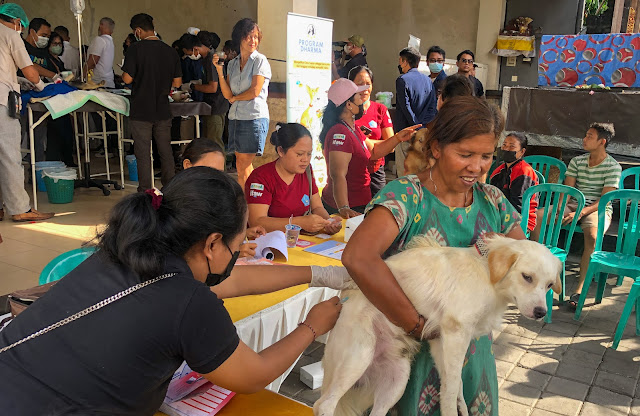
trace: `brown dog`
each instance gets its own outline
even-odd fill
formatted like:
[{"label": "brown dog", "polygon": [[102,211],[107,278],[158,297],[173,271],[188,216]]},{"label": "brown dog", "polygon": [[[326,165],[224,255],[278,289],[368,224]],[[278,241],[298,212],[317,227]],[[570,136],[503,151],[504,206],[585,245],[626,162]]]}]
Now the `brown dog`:
[{"label": "brown dog", "polygon": [[410,144],[404,163],[404,171],[405,175],[416,174],[426,169],[430,164],[426,155],[428,134],[429,132],[427,128],[416,131],[410,140]]}]

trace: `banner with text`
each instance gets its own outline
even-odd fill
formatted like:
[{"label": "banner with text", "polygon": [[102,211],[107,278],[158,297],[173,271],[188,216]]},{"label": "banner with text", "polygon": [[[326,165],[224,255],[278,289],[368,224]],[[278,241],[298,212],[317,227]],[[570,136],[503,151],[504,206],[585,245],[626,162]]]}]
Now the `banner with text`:
[{"label": "banner with text", "polygon": [[333,20],[289,13],[287,21],[287,121],[302,124],[310,130],[313,140],[313,152],[311,164],[318,186],[323,188],[326,183],[327,177],[326,167],[319,138],[322,127],[322,112],[327,103],[327,93],[331,84],[332,38]]}]

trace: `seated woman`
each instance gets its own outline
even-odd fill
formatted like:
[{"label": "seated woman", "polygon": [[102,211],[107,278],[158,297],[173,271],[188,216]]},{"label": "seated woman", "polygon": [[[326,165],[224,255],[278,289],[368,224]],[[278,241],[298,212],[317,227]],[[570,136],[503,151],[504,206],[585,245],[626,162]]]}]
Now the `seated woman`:
[{"label": "seated woman", "polygon": [[[512,205],[521,213],[523,203],[522,199],[526,190],[532,186],[539,184],[537,175],[532,167],[523,158],[528,144],[528,140],[525,134],[518,132],[513,132],[507,135],[498,152],[498,162],[503,161],[496,168],[491,175],[490,184],[500,189]],[[536,222],[536,210],[539,202],[535,198],[531,201],[529,211],[530,213],[527,226],[529,233],[535,228]]]},{"label": "seated woman", "polygon": [[[182,161],[183,169],[188,169],[195,166],[206,166],[220,171],[224,171],[225,165],[225,156],[223,150],[220,145],[206,138],[199,138],[191,141],[185,148],[182,155]],[[257,244],[250,242],[244,242],[240,247],[240,257],[254,257]],[[265,229],[260,226],[247,228],[246,233],[247,239],[252,240],[266,233]]]},{"label": "seated woman", "polygon": [[[427,317],[420,315],[407,297],[384,261],[389,256],[404,250],[414,236],[430,236],[443,246],[468,248],[485,232],[498,232],[515,239],[526,238],[520,227],[520,216],[497,188],[477,182],[479,178],[489,170],[494,150],[504,126],[504,118],[499,109],[478,98],[472,97],[456,97],[446,101],[440,110],[430,131],[429,152],[435,163],[425,171],[390,182],[367,207],[367,216],[351,237],[343,253],[342,261],[364,294],[389,320],[408,334],[420,338]],[[472,340],[467,353],[462,373],[465,401],[472,415],[498,416],[498,383],[491,334]],[[437,400],[440,381],[427,341],[423,341],[419,352],[412,363],[411,374],[403,396],[395,407],[399,415],[418,415],[434,416],[441,415]]]},{"label": "seated woman", "polygon": [[310,132],[301,124],[293,123],[279,123],[269,139],[276,149],[279,157],[277,160],[259,167],[252,172],[245,185],[245,194],[249,207],[249,226],[263,226],[267,231],[284,230],[289,221],[301,227],[306,232],[313,233],[322,231],[328,234],[336,234],[342,227],[341,219],[330,217],[322,204],[310,165],[313,145]]},{"label": "seated woman", "polygon": [[241,266],[232,271],[246,228],[247,208],[242,189],[230,176],[207,167],[195,167],[179,173],[165,186],[163,196],[152,191],[127,195],[112,210],[106,229],[97,237],[98,251],[57,283],[45,295],[19,315],[0,334],[0,348],[10,345],[74,314],[115,295],[121,297],[97,310],[10,349],[0,354],[0,406],[11,415],[82,414],[153,415],[162,403],[173,374],[183,361],[210,381],[238,393],[252,393],[262,389],[291,366],[315,338],[333,328],[342,307],[336,296],[313,307],[302,324],[274,345],[257,354],[240,340],[221,298],[263,293],[309,282],[314,286],[332,280],[334,287],[340,287],[349,279],[341,267],[329,269],[287,266]]},{"label": "seated woman", "polygon": [[367,168],[370,160],[376,160],[387,155],[400,143],[409,140],[412,134],[420,125],[410,126],[386,140],[369,140],[360,129],[355,127],[355,122],[363,116],[363,100],[360,93],[368,89],[367,85],[358,86],[347,78],[340,78],[332,84],[328,92],[329,101],[323,115],[323,127],[320,137],[329,176],[327,184],[322,193],[322,201],[327,211],[331,214],[339,213],[343,218],[350,218],[362,214],[366,205],[371,199],[370,174]]},{"label": "seated woman", "polygon": [[[361,118],[355,121],[356,127],[362,130],[369,139],[376,140],[386,140],[394,135],[394,130],[390,115],[385,105],[371,100],[373,73],[367,66],[356,66],[349,71],[348,78],[358,86],[367,86],[368,88],[362,92],[363,106],[363,114]],[[368,169],[370,173],[371,181],[370,187],[372,196],[374,196],[386,185],[385,162],[385,158],[369,161]]]}]

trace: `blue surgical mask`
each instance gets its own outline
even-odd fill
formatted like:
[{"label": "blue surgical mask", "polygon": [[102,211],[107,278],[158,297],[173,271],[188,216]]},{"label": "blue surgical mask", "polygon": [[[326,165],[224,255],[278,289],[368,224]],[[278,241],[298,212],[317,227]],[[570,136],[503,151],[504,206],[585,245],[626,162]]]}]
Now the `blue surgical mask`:
[{"label": "blue surgical mask", "polygon": [[438,73],[442,71],[443,67],[443,63],[434,62],[428,64],[430,72],[433,73]]},{"label": "blue surgical mask", "polygon": [[54,55],[58,56],[62,54],[63,49],[62,45],[52,45],[50,49],[50,52]]}]

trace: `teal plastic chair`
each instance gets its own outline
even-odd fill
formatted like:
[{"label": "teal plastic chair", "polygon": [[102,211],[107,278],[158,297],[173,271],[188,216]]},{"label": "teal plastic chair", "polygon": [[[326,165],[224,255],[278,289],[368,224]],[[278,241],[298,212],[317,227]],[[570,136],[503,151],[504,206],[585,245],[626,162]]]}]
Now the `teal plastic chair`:
[{"label": "teal plastic chair", "polygon": [[[561,292],[559,296],[559,304],[564,303],[565,291],[565,264],[568,253],[568,245],[563,249],[558,246],[563,214],[570,197],[577,201],[577,208],[580,212],[584,207],[585,199],[581,191],[565,185],[545,183],[528,188],[523,195],[522,219],[521,225],[526,235],[530,204],[535,195],[539,195],[539,200],[542,201],[538,207],[538,213],[542,209],[543,217],[536,220],[541,224],[538,242],[546,246],[563,264],[561,276]],[[549,290],[547,294],[547,314],[544,319],[546,323],[551,323],[553,302],[553,291]],[[576,215],[569,225],[567,240],[571,242],[578,220]]]},{"label": "teal plastic chair", "polygon": [[67,275],[71,271],[93,254],[95,253],[96,249],[95,247],[82,247],[82,248],[71,250],[56,257],[47,264],[41,273],[39,279],[39,283],[40,285],[56,281]]},{"label": "teal plastic chair", "polygon": [[535,174],[536,173],[538,180],[539,184],[545,184],[546,182],[546,180],[543,174],[539,171],[534,169]]},{"label": "teal plastic chair", "polygon": [[[598,233],[594,252],[591,256],[584,285],[580,297],[575,314],[574,319],[579,320],[590,285],[594,277],[598,277],[598,285],[596,294],[595,303],[601,303],[606,283],[606,277],[610,273],[633,278],[634,282],[631,288],[615,333],[612,348],[617,349],[629,317],[634,306],[636,310],[636,335],[640,335],[640,258],[635,255],[640,235],[640,227],[624,227],[625,223],[636,224],[640,218],[640,190],[617,190],[605,194],[600,200],[598,206]],[[602,251],[602,244],[604,233],[604,220],[607,203],[619,199],[621,206],[628,206],[628,210],[621,210],[618,231],[618,235],[615,252]]]},{"label": "teal plastic chair", "polygon": [[534,170],[541,172],[543,175],[546,183],[550,183],[550,176],[551,168],[554,167],[558,168],[559,171],[559,175],[557,183],[562,184],[565,178],[567,167],[563,161],[549,156],[539,155],[534,155],[530,156],[525,156],[523,160],[530,164]]},{"label": "teal plastic chair", "polygon": [[[623,170],[622,172],[619,185],[619,189],[631,189],[640,190],[640,166]],[[632,182],[633,180],[633,187],[625,187],[625,180],[630,177],[633,177]]]}]

